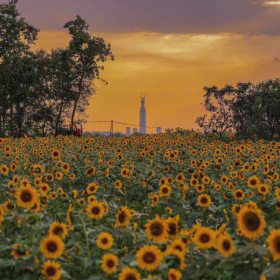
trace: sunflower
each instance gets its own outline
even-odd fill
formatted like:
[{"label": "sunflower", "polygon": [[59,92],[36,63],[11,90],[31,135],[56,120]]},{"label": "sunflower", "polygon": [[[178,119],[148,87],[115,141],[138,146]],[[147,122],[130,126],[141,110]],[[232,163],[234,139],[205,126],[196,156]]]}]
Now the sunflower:
[{"label": "sunflower", "polygon": [[130,215],[130,210],[126,207],[121,207],[123,208],[119,209],[118,214],[116,214],[116,226],[121,226],[123,227],[128,225],[130,221],[131,213]]},{"label": "sunflower", "polygon": [[202,193],[204,191],[205,187],[203,184],[200,184],[196,186],[196,189],[198,193]]},{"label": "sunflower", "polygon": [[63,163],[61,167],[63,173],[64,172],[68,172],[70,169],[70,165],[67,163]]},{"label": "sunflower", "polygon": [[53,182],[54,180],[54,176],[51,174],[46,174],[46,176],[45,177],[47,182]]},{"label": "sunflower", "polygon": [[136,262],[139,267],[144,270],[151,271],[157,269],[160,265],[163,259],[162,253],[161,252],[156,246],[152,245],[145,245],[141,248],[140,248],[136,254],[136,258],[137,258]]},{"label": "sunflower", "polygon": [[260,184],[258,188],[258,192],[263,195],[265,195],[269,193],[269,189],[267,185],[263,184]]},{"label": "sunflower", "polygon": [[37,190],[31,187],[31,185],[27,185],[26,187],[22,187],[16,192],[17,204],[17,205],[27,209],[31,209],[35,204],[35,203],[38,199],[39,196],[38,195]]},{"label": "sunflower", "polygon": [[182,277],[182,273],[178,270],[173,268],[169,268],[168,273],[167,279],[170,280],[180,280]]},{"label": "sunflower", "polygon": [[118,257],[112,254],[104,254],[102,258],[102,263],[101,267],[106,273],[111,274],[117,272],[118,264]]},{"label": "sunflower", "polygon": [[229,257],[231,255],[235,252],[236,248],[234,245],[233,241],[229,235],[225,234],[221,234],[217,239],[216,243],[216,247],[219,252],[225,257]]},{"label": "sunflower", "polygon": [[166,222],[168,226],[168,228],[167,233],[168,231],[168,236],[170,239],[174,239],[177,235],[179,233],[179,229],[178,218],[176,217],[172,217],[174,218],[169,217],[166,221]]},{"label": "sunflower", "polygon": [[280,259],[280,230],[278,229],[273,229],[270,233],[270,234],[267,239],[268,247],[268,248],[270,252],[273,257],[273,260],[276,261]]},{"label": "sunflower", "polygon": [[157,195],[153,195],[152,197],[152,201],[153,205],[157,205],[159,200],[159,196]]},{"label": "sunflower", "polygon": [[55,258],[59,258],[62,254],[65,248],[65,244],[64,243],[59,236],[51,234],[50,235],[46,237],[41,241],[40,246],[40,250],[43,255],[47,258],[51,258],[49,259]]},{"label": "sunflower", "polygon": [[87,192],[88,194],[92,194],[96,193],[99,187],[97,184],[93,183],[92,183],[88,185],[87,188]]},{"label": "sunflower", "polygon": [[169,196],[171,193],[171,187],[168,185],[162,185],[160,188],[160,195],[163,196]]},{"label": "sunflower", "polygon": [[102,203],[97,201],[93,201],[87,208],[87,213],[89,213],[89,218],[92,219],[99,219],[103,218],[104,213],[105,213]]},{"label": "sunflower", "polygon": [[121,175],[124,179],[125,178],[128,176],[129,170],[130,169],[124,168],[121,170]]},{"label": "sunflower", "polygon": [[120,180],[116,180],[114,184],[116,189],[121,189],[122,185],[122,184]]},{"label": "sunflower", "polygon": [[9,171],[9,170],[7,166],[8,165],[1,165],[1,173],[5,175],[8,175]]},{"label": "sunflower", "polygon": [[185,176],[183,174],[179,173],[176,177],[175,179],[177,183],[184,183],[185,181]]},{"label": "sunflower", "polygon": [[77,200],[78,204],[82,206],[83,206],[87,203],[86,202],[84,198],[81,198]]},{"label": "sunflower", "polygon": [[214,246],[215,242],[216,235],[215,231],[209,228],[205,227],[199,227],[194,236],[193,239],[194,244],[198,246],[201,249],[208,249]]},{"label": "sunflower", "polygon": [[[4,211],[9,212],[12,210],[13,210],[17,207],[16,206],[12,201],[9,200],[5,202],[4,205]],[[1,209],[2,209],[0,205],[0,223],[1,221]]]},{"label": "sunflower", "polygon": [[60,223],[56,221],[52,223],[49,230],[49,234],[53,234],[59,236],[63,239],[67,236],[68,232],[67,225],[63,223]]},{"label": "sunflower", "polygon": [[260,182],[259,178],[257,176],[254,176],[250,177],[247,181],[247,183],[248,187],[249,187],[253,189],[257,188],[259,186]]},{"label": "sunflower", "polygon": [[93,167],[92,167],[87,170],[86,171],[86,176],[89,177],[94,175],[96,171],[97,170]]},{"label": "sunflower", "polygon": [[134,268],[126,267],[124,268],[123,268],[118,279],[119,280],[140,280],[140,273]]},{"label": "sunflower", "polygon": [[103,232],[99,234],[97,238],[97,246],[102,249],[104,250],[108,250],[109,249],[113,246],[114,240],[111,234],[107,232]]},{"label": "sunflower", "polygon": [[60,270],[60,264],[54,261],[47,260],[42,266],[43,270],[42,269],[41,273],[46,276],[46,279],[51,280],[59,280],[61,278],[62,274]]},{"label": "sunflower", "polygon": [[242,208],[242,205],[240,205],[234,204],[232,208],[232,213],[236,216]]},{"label": "sunflower", "polygon": [[69,225],[69,227],[72,231],[74,228],[72,225],[72,217],[71,213],[73,212],[74,208],[74,206],[73,208],[71,203],[69,206],[69,207],[66,220],[67,220],[67,221]]},{"label": "sunflower", "polygon": [[179,239],[175,239],[169,246],[169,248],[172,248],[173,250],[177,250],[183,254],[185,255],[186,251],[187,251],[187,247],[183,240],[181,239],[183,238],[177,238]]},{"label": "sunflower", "polygon": [[48,184],[47,183],[43,183],[40,188],[40,190],[42,194],[46,194],[50,189]]},{"label": "sunflower", "polygon": [[148,220],[149,223],[145,225],[146,229],[147,238],[148,240],[152,240],[155,242],[162,243],[166,242],[166,238],[168,234],[167,229],[168,231],[168,226],[165,220],[161,219],[160,218],[157,214],[155,220]]},{"label": "sunflower", "polygon": [[203,194],[199,196],[197,202],[198,203],[200,207],[209,207],[211,203],[211,198],[210,196],[206,194]]},{"label": "sunflower", "polygon": [[255,240],[257,237],[262,235],[266,226],[266,222],[263,215],[261,214],[261,210],[257,208],[256,209],[252,208],[247,207],[249,206],[244,206],[237,215],[237,224],[243,235],[244,235],[248,238]]},{"label": "sunflower", "polygon": [[22,248],[22,244],[15,244],[14,243],[13,248],[11,255],[13,255],[16,259],[21,257],[24,256],[24,257],[29,256],[29,251],[27,250],[23,250]]},{"label": "sunflower", "polygon": [[58,159],[60,156],[60,152],[58,150],[54,150],[52,153],[52,157],[55,159]]},{"label": "sunflower", "polygon": [[234,192],[234,196],[236,200],[242,200],[245,198],[245,194],[244,191],[239,189],[240,190],[237,190]]},{"label": "sunflower", "polygon": [[63,178],[63,173],[59,172],[55,172],[57,173],[55,174],[57,179],[60,180]]}]

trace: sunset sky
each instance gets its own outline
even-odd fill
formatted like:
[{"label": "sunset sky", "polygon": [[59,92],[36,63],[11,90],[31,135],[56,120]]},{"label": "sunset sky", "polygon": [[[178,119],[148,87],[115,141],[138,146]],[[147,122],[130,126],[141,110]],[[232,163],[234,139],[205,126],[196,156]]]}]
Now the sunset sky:
[{"label": "sunset sky", "polygon": [[[216,86],[220,89],[228,84],[236,87],[238,82],[250,82],[255,83],[280,77],[280,30],[280,2],[274,1],[226,0],[61,0],[19,0],[17,7],[22,16],[31,24],[41,30],[33,50],[41,48],[49,51],[53,48],[66,47],[71,39],[63,25],[70,20],[74,20],[78,14],[90,25],[89,32],[92,36],[103,37],[106,43],[110,43],[115,60],[98,64],[106,67],[99,76],[109,82],[105,87],[97,80],[96,85],[98,92],[92,98],[87,110],[88,120],[112,120],[139,125],[140,93],[146,91],[147,126],[160,126],[164,128],[182,127],[186,129],[197,128],[196,118],[206,113],[203,104],[204,87]],[[93,124],[89,123],[84,126],[86,131],[99,130],[110,130],[110,123]],[[125,131],[125,125],[114,125],[114,131]],[[147,133],[155,133],[155,129],[147,129]]]}]

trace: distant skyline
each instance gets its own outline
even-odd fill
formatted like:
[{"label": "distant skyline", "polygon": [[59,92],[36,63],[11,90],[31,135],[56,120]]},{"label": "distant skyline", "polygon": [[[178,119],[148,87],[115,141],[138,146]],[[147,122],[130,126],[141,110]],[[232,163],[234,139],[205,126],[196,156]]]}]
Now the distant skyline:
[{"label": "distant skyline", "polygon": [[[106,87],[96,80],[97,93],[91,100],[87,110],[88,120],[111,120],[135,124],[139,123],[139,97],[141,92],[147,91],[146,105],[147,115],[147,126],[170,128],[181,127],[187,129],[197,129],[196,118],[205,114],[203,103],[204,87],[216,86],[221,88],[228,84],[235,87],[238,82],[250,82],[254,84],[266,80],[280,77],[279,53],[280,45],[279,27],[280,23],[280,1],[220,0],[145,0],[141,1],[115,0],[51,0],[45,1],[19,0],[17,7],[22,15],[28,22],[41,30],[33,50],[42,48],[49,51],[53,48],[66,47],[71,39],[63,25],[70,20],[75,20],[77,13],[90,25],[89,32],[92,36],[103,37],[106,43],[110,43],[115,60],[98,64],[104,66],[104,71],[100,71],[100,77],[109,82]],[[83,127],[85,131],[103,131],[110,130],[110,124],[104,123],[94,124],[90,122]],[[114,130],[125,132],[126,126],[117,124]],[[7,0],[1,2],[8,4]]]}]

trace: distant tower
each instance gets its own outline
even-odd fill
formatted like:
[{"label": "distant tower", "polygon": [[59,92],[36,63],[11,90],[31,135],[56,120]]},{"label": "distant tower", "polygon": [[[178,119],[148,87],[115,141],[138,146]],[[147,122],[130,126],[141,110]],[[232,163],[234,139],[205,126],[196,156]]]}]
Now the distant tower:
[{"label": "distant tower", "polygon": [[126,127],[126,135],[129,136],[131,134],[130,127]]},{"label": "distant tower", "polygon": [[161,133],[161,127],[157,127],[156,130],[157,135],[158,134]]},{"label": "distant tower", "polygon": [[145,98],[146,92],[145,94],[142,98],[142,92],[140,96],[141,100],[140,115],[139,132],[141,134],[146,134],[146,113],[145,102]]},{"label": "distant tower", "polygon": [[133,129],[133,133],[137,133],[137,127],[134,127]]}]

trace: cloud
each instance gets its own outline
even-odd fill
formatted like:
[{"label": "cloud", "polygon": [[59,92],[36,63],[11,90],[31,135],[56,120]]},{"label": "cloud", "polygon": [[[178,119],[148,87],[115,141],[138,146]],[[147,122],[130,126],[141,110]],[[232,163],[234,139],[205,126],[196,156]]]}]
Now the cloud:
[{"label": "cloud", "polygon": [[[246,34],[251,36],[255,35],[264,34],[275,36],[279,34],[280,19],[278,5],[263,5],[266,1],[238,0],[233,1],[227,0],[201,0],[197,1],[193,0],[143,0],[139,1],[123,0],[54,0],[43,1],[27,0],[18,2],[18,8],[27,21],[39,28],[63,31],[63,26],[67,21],[75,19],[78,13],[90,26],[90,31],[95,32],[118,33],[141,31],[162,33],[165,34],[202,34],[225,33]],[[8,0],[3,1],[7,4]]]}]

